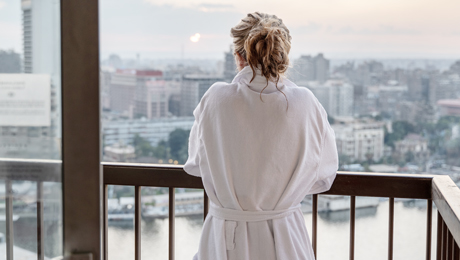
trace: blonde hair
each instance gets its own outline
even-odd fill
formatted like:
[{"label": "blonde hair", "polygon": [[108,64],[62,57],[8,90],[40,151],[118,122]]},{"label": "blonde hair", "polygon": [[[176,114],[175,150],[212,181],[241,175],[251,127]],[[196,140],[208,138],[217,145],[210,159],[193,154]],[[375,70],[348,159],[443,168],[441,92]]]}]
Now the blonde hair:
[{"label": "blonde hair", "polygon": [[276,84],[277,89],[286,96],[278,87],[278,83],[280,78],[287,70],[289,66],[289,60],[288,56],[291,46],[291,37],[287,28],[283,23],[281,19],[276,16],[263,13],[256,12],[249,14],[244,18],[236,26],[231,29],[231,35],[233,38],[234,48],[235,52],[241,55],[252,69],[253,73],[251,81],[256,77],[255,68],[260,69],[262,74],[267,80],[267,84],[260,94],[261,100],[263,91],[268,85],[268,81],[273,80]]}]

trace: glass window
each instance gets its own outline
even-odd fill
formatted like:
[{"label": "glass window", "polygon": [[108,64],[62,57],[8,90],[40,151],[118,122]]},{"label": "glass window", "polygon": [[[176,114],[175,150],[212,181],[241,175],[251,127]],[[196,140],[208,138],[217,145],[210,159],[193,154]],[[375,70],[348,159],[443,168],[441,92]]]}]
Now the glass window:
[{"label": "glass window", "polygon": [[3,250],[0,259],[4,259],[8,256],[17,259],[37,259],[37,257],[53,258],[62,255],[62,215],[61,158],[61,117],[60,30],[60,5],[58,0],[0,0],[0,177],[0,203],[1,207],[0,220],[0,243],[6,243],[7,250]]}]

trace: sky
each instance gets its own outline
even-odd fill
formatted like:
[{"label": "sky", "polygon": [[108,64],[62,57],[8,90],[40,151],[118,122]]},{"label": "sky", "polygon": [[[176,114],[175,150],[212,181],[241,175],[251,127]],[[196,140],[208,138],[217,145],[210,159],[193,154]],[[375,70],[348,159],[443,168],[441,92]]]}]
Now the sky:
[{"label": "sky", "polygon": [[[395,58],[460,59],[460,0],[285,0],[281,1],[265,0],[261,1],[235,0],[231,1],[223,0],[100,0],[101,56],[105,57],[114,52],[125,58],[134,58],[138,54],[143,58],[209,58],[222,59],[224,52],[229,50],[232,41],[230,37],[230,28],[236,25],[247,13],[257,11],[275,14],[282,19],[291,32],[292,39],[291,59],[306,54],[324,53],[328,58]],[[0,49],[9,49],[22,50],[21,37],[21,13],[19,0],[0,0]],[[197,33],[201,34],[198,42],[193,42],[189,39]]]}]

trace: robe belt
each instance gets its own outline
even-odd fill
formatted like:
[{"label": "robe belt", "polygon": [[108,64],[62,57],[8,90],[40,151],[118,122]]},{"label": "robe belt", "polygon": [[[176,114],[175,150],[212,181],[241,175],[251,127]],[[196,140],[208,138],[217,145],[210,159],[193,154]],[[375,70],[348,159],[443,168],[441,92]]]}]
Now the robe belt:
[{"label": "robe belt", "polygon": [[300,209],[300,204],[296,206],[286,209],[281,210],[263,211],[249,211],[237,210],[225,208],[221,208],[211,204],[208,214],[214,217],[225,220],[225,238],[226,246],[227,250],[233,250],[235,247],[235,233],[237,225],[237,221],[250,222],[264,221],[276,219],[283,218],[287,216]]}]

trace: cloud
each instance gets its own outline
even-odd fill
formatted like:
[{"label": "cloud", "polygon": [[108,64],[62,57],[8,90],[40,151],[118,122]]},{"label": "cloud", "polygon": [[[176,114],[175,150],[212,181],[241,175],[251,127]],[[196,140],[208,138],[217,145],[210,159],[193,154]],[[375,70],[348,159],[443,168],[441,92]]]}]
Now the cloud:
[{"label": "cloud", "polygon": [[0,1],[0,9],[1,9],[6,6],[6,2],[2,1]]},{"label": "cloud", "polygon": [[399,28],[387,25],[380,25],[379,27],[375,28],[370,28],[356,29],[350,26],[346,26],[339,29],[334,32],[337,34],[347,34],[368,35],[413,35],[420,34],[420,32],[416,30],[412,29],[403,28]]}]

